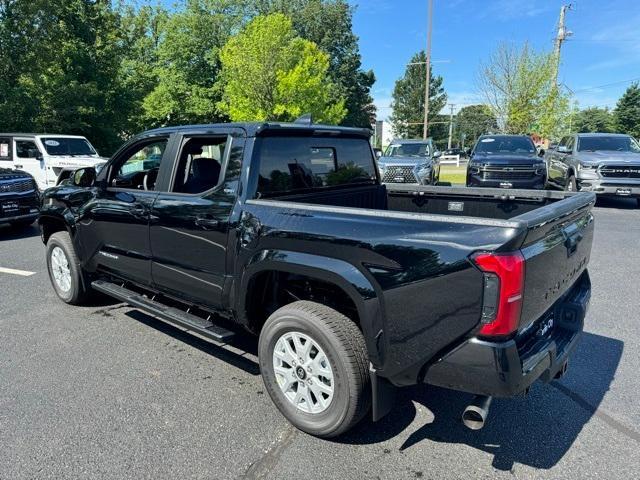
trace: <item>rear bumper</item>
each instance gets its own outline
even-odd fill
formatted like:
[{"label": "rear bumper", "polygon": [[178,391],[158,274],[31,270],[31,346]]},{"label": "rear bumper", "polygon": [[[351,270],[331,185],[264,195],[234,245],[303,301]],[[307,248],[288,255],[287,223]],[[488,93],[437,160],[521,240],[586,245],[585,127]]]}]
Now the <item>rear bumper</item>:
[{"label": "rear bumper", "polygon": [[[564,368],[571,353],[574,349],[582,331],[591,291],[588,273],[586,271],[568,293],[537,321],[513,339],[501,342],[494,342],[476,338],[470,338],[443,356],[440,360],[428,367],[423,382],[435,385],[476,394],[503,397],[514,396],[524,391],[539,379],[547,382],[551,380]],[[542,331],[548,326],[548,331]]]}]

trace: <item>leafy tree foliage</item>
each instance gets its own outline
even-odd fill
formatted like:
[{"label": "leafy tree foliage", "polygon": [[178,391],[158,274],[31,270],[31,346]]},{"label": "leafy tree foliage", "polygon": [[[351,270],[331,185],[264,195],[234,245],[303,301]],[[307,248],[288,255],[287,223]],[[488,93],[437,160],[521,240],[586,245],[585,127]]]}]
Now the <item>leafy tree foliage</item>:
[{"label": "leafy tree foliage", "polygon": [[[396,135],[407,138],[421,138],[423,134],[424,102],[426,83],[426,53],[422,51],[413,56],[402,77],[396,81],[393,94],[391,122]],[[442,137],[442,131],[449,129],[444,120],[436,119],[439,113],[446,104],[447,96],[442,85],[443,81],[442,76],[433,76],[433,69],[431,69],[431,75],[429,93],[429,102],[430,120],[445,123],[434,123],[430,128],[430,135],[436,137]]]},{"label": "leafy tree foliage", "polygon": [[574,130],[580,133],[592,133],[596,132],[611,133],[615,131],[615,126],[614,117],[611,111],[607,108],[592,107],[581,110],[575,114],[574,118],[573,118]]},{"label": "leafy tree foliage", "polygon": [[621,133],[626,133],[640,139],[640,84],[634,83],[628,88],[618,102],[614,112],[616,129]]},{"label": "leafy tree foliage", "polygon": [[276,13],[255,18],[239,33],[230,39],[221,51],[223,99],[219,104],[220,109],[234,121],[261,120],[292,120],[304,113],[311,113],[316,120],[327,123],[337,123],[346,115],[343,99],[336,101],[335,86],[328,77],[329,57],[314,43],[296,36],[291,20],[283,14]]},{"label": "leafy tree foliage", "polygon": [[555,60],[552,53],[539,53],[534,51],[525,43],[520,49],[503,42],[485,63],[481,65],[478,80],[478,88],[498,119],[501,129],[508,133],[521,134],[535,132],[547,138],[557,137],[569,118],[569,97],[556,87],[554,72]]},{"label": "leafy tree foliage", "polygon": [[372,70],[363,71],[357,36],[353,33],[352,26],[353,8],[344,0],[256,0],[256,14],[266,14],[278,12],[283,13],[292,19],[294,29],[300,37],[315,43],[330,56],[329,75],[336,86],[333,101],[338,102],[344,98],[347,112],[341,123],[348,126],[370,127],[375,119],[375,107],[369,91],[376,80]]},{"label": "leafy tree foliage", "polygon": [[473,145],[480,135],[497,131],[498,127],[497,120],[490,107],[483,104],[462,107],[456,116],[457,132],[457,137],[464,138],[464,143],[469,146]]}]

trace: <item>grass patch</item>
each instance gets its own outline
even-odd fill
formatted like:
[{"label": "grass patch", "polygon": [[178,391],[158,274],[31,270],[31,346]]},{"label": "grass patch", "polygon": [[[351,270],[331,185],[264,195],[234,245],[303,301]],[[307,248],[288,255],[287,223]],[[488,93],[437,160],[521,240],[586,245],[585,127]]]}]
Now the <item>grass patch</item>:
[{"label": "grass patch", "polygon": [[440,173],[439,180],[442,182],[449,182],[453,185],[466,185],[466,165],[458,167],[451,165],[444,165],[440,167]]}]

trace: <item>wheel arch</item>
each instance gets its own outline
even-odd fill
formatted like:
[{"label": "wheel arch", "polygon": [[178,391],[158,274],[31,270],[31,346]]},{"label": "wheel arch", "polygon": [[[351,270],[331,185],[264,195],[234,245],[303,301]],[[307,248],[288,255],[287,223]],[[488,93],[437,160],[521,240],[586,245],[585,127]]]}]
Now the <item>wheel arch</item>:
[{"label": "wheel arch", "polygon": [[40,225],[42,242],[46,244],[52,234],[61,231],[67,231],[73,240],[75,229],[74,225],[69,223],[69,221],[63,216],[47,214],[41,214],[38,218],[39,227]]},{"label": "wheel arch", "polygon": [[305,253],[281,250],[263,250],[254,254],[246,265],[238,290],[236,309],[239,319],[244,325],[253,330],[258,330],[267,318],[252,318],[250,308],[260,294],[255,281],[273,272],[281,274],[290,274],[321,282],[335,287],[352,302],[357,312],[357,318],[353,320],[363,332],[370,360],[377,366],[382,359],[383,349],[380,343],[384,329],[380,299],[373,284],[364,273],[353,265],[343,260]]}]

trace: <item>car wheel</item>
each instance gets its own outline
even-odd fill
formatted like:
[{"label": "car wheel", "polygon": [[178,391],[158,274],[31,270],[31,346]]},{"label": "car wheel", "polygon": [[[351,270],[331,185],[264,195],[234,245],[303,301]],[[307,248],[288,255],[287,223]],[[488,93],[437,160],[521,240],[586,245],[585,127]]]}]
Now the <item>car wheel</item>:
[{"label": "car wheel", "polygon": [[335,310],[323,305],[308,301],[297,301],[279,309],[270,316],[262,329],[259,341],[259,361],[264,385],[272,400],[281,413],[298,429],[319,437],[330,438],[345,432],[359,422],[369,410],[371,398],[367,355],[363,335],[355,324],[348,318]]},{"label": "car wheel", "polygon": [[577,182],[575,176],[571,175],[568,179],[565,186],[565,191],[573,192],[577,191]]},{"label": "car wheel", "polygon": [[46,257],[49,276],[52,284],[56,293],[60,299],[69,304],[78,305],[84,304],[90,295],[83,281],[81,268],[68,232],[57,232],[52,234],[47,243],[46,252]]}]

